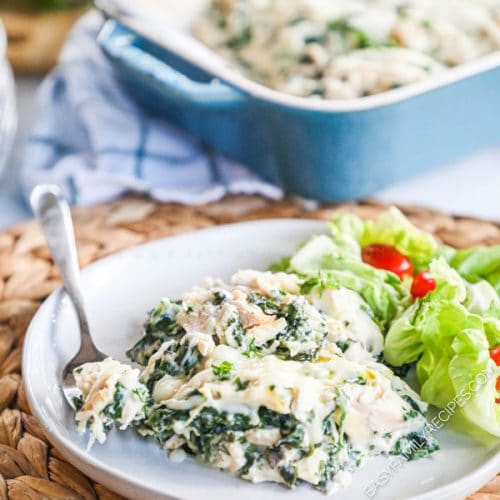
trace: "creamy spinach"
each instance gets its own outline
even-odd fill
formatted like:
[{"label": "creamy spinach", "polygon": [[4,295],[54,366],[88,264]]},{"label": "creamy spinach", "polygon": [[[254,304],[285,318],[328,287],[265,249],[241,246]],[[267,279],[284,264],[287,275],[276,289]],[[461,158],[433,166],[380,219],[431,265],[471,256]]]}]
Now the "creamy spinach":
[{"label": "creamy spinach", "polygon": [[331,99],[347,99],[375,94],[423,80],[448,68],[464,63],[500,49],[500,0],[347,0],[340,2],[320,0],[212,0],[207,11],[194,27],[194,33],[199,39],[219,53],[250,77],[270,87],[293,95]]},{"label": "creamy spinach", "polygon": [[[396,454],[411,459],[425,457],[439,447],[427,428],[423,412],[427,407],[408,386],[377,361],[382,348],[382,333],[367,302],[356,292],[340,285],[325,287],[294,274],[248,271],[237,272],[229,285],[216,280],[188,291],[178,300],[163,299],[149,314],[142,337],[128,352],[129,358],[144,367],[141,373],[113,360],[83,366],[75,375],[83,397],[77,415],[81,431],[87,426],[102,442],[105,431],[115,423],[121,428],[131,426],[142,436],[153,438],[177,460],[188,456],[252,482],[271,481],[293,487],[299,482],[306,482],[323,491],[330,492],[348,484],[351,474],[371,456]],[[92,395],[101,393],[98,402]]]}]

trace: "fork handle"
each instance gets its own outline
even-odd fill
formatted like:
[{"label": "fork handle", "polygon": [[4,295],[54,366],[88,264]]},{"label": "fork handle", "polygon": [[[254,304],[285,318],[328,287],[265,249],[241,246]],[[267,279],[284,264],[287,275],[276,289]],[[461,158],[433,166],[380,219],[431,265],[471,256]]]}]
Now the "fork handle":
[{"label": "fork handle", "polygon": [[45,236],[54,261],[61,275],[64,288],[70,298],[76,312],[79,323],[82,343],[80,348],[88,348],[97,351],[91,338],[88,320],[85,312],[83,295],[81,289],[81,284],[76,245],[72,220],[69,206],[60,189],[54,185],[39,185],[33,191],[30,198],[31,206]]}]

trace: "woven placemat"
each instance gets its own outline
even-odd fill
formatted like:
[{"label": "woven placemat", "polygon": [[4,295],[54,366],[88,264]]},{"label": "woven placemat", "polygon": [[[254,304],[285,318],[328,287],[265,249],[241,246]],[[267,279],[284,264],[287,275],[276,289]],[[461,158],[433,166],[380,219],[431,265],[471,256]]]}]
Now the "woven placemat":
[{"label": "woven placemat", "polygon": [[[26,328],[43,299],[60,284],[58,274],[52,263],[45,241],[37,225],[31,221],[14,226],[0,236],[0,499],[116,499],[120,497],[86,477],[66,461],[57,450],[50,445],[29,409],[21,380],[21,357],[23,340]],[[367,218],[375,216],[387,207],[374,202],[321,207],[311,212],[293,200],[270,202],[258,197],[228,197],[216,203],[199,207],[187,207],[173,204],[159,205],[141,198],[130,198],[91,208],[80,208],[73,211],[81,266],[112,253],[144,242],[223,223],[274,217],[305,217],[328,220],[336,209],[345,209]],[[466,218],[451,217],[425,208],[408,206],[401,208],[416,225],[435,234],[438,239],[455,247],[500,244],[500,224]],[[500,476],[497,477],[473,496],[473,500],[500,500]]]}]

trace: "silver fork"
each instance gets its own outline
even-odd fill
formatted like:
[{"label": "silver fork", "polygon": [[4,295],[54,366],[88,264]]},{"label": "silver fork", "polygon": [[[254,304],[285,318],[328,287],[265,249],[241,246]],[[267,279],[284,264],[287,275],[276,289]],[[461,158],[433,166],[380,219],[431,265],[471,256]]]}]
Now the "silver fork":
[{"label": "silver fork", "polygon": [[101,361],[108,357],[94,345],[90,331],[84,305],[73,225],[69,206],[58,187],[53,185],[39,185],[33,190],[30,200],[34,214],[41,227],[46,239],[54,261],[61,275],[64,288],[74,307],[78,319],[81,341],[78,353],[67,363],[62,372],[62,388],[66,399],[71,406],[75,408],[74,398],[79,396],[80,392],[77,388],[73,374],[73,370],[84,363]]}]

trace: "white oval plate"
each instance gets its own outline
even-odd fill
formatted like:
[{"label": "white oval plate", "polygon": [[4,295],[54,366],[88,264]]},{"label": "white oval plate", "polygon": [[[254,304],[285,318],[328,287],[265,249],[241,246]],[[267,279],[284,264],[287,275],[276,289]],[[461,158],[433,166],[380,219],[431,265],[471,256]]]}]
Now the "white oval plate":
[{"label": "white oval plate", "polygon": [[[41,424],[49,440],[78,468],[95,480],[130,498],[166,498],[218,500],[231,496],[243,500],[274,500],[280,498],[308,500],[320,500],[322,494],[304,484],[292,492],[278,485],[266,484],[254,485],[188,460],[180,464],[172,463],[155,442],[142,439],[131,431],[123,432],[112,431],[105,445],[95,445],[90,452],[86,451],[87,438],[76,433],[72,412],[64,400],[59,383],[61,369],[77,348],[77,323],[71,306],[62,291],[55,291],[42,306],[29,327],[24,348],[23,375],[27,396],[34,415]],[[83,287],[92,330],[99,348],[116,359],[125,360],[124,352],[139,336],[146,313],[164,296],[175,297],[207,276],[229,278],[232,273],[241,268],[265,269],[270,263],[292,252],[300,242],[310,235],[325,230],[325,223],[296,220],[269,220],[224,226],[166,239],[124,251],[95,263],[83,271]],[[493,442],[489,448],[466,437],[449,431],[438,431],[442,449],[430,458],[404,464],[396,458],[377,458],[355,473],[352,486],[334,496],[339,499],[395,499],[415,497],[419,499],[452,499],[463,498],[487,482],[499,469],[499,446]]]}]

